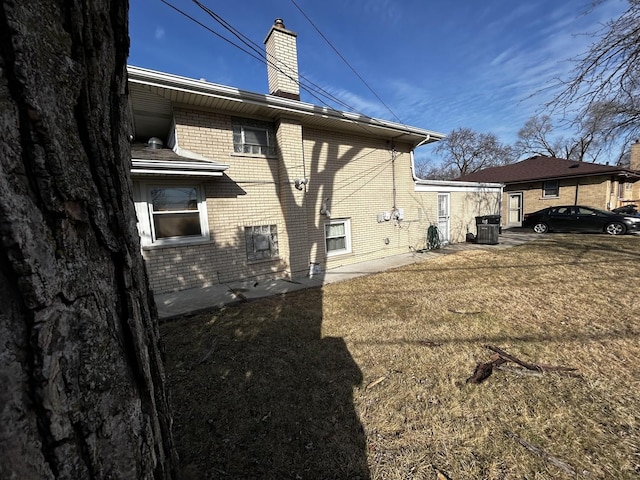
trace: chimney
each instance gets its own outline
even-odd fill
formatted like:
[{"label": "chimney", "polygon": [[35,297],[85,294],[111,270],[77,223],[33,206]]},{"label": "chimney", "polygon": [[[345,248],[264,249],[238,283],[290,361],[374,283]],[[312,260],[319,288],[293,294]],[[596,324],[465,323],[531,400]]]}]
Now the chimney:
[{"label": "chimney", "polygon": [[276,19],[264,42],[266,46],[269,93],[275,95],[296,100],[300,99],[298,79],[297,40],[297,35],[296,33],[286,29],[282,19]]},{"label": "chimney", "polygon": [[630,170],[640,171],[640,140],[636,140],[631,146],[630,151],[631,151],[630,158]]}]

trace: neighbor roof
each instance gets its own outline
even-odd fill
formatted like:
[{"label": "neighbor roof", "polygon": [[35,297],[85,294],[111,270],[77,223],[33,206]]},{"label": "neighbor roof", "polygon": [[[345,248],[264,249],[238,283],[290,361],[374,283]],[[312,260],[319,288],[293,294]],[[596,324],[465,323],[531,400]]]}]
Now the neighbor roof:
[{"label": "neighbor roof", "polygon": [[626,176],[640,176],[637,172],[619,167],[543,156],[535,156],[516,163],[499,167],[493,167],[481,170],[458,178],[459,181],[515,183],[542,180],[580,177],[607,174]]}]

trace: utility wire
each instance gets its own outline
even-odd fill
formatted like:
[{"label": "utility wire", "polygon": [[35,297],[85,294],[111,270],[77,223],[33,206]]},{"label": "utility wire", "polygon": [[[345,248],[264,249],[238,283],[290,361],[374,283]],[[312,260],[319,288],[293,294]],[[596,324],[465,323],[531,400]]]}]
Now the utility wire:
[{"label": "utility wire", "polygon": [[[197,0],[193,0],[193,2],[254,52],[253,53],[217,32],[208,26],[174,5],[167,0],[159,0],[163,3],[190,20],[221,39],[262,63],[272,67],[299,85],[299,87],[308,93],[323,105],[331,109],[345,118],[343,113],[330,105],[317,95],[323,96],[334,102],[343,106],[352,112],[367,117],[369,117],[331,94],[302,75],[298,74],[312,85],[310,86],[304,84],[284,71],[277,65],[267,59],[261,48],[254,42],[232,26],[216,13],[203,5]],[[356,125],[368,133],[371,133],[367,127],[359,122],[355,122]]]},{"label": "utility wire", "polygon": [[276,69],[283,74],[296,83],[304,90],[325,106],[332,109],[334,108],[315,94],[321,95],[355,113],[362,114],[355,109],[304,77],[303,75],[298,75],[311,83],[310,87],[293,78],[286,72],[272,62],[267,59],[260,46],[259,46],[213,11],[196,0],[192,0],[195,4],[237,38],[253,52],[249,51],[240,45],[227,38],[172,4],[166,0],[159,0],[163,3],[216,36],[257,60]]},{"label": "utility wire", "polygon": [[[297,80],[277,66],[273,61],[269,60],[263,51],[261,46],[257,44],[226,21],[219,15],[207,7],[197,0],[193,0],[194,3],[209,15],[217,22],[239,39],[243,43],[259,55],[262,62],[275,68],[297,84],[310,94],[309,89],[302,84],[299,79]],[[316,84],[302,74],[298,72],[298,76],[307,82],[315,92],[327,98],[335,103],[340,105],[348,110],[362,115],[362,113],[333,95],[320,86]],[[331,107],[321,100],[313,96],[326,106]],[[273,58],[272,54],[266,54],[270,57]]]},{"label": "utility wire", "polygon": [[293,4],[307,20],[316,31],[342,60],[362,82],[369,90],[394,117],[400,124],[405,125],[400,119],[372,88],[346,59],[328,39],[313,22],[309,17],[294,0],[290,0]]}]

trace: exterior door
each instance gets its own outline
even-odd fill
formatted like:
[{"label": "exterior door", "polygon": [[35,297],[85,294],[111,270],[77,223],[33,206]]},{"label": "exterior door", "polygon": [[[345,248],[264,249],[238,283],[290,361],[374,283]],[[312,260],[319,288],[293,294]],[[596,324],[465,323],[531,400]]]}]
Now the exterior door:
[{"label": "exterior door", "polygon": [[523,210],[522,193],[518,192],[519,193],[508,193],[507,227],[522,227],[522,220],[523,216],[522,211]]},{"label": "exterior door", "polygon": [[438,193],[438,229],[440,237],[440,242],[443,244],[450,242],[450,193]]}]

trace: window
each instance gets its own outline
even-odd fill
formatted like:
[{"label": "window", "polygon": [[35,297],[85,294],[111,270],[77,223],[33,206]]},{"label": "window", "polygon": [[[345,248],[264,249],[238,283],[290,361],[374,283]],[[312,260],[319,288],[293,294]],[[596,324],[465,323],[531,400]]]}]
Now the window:
[{"label": "window", "polygon": [[140,233],[143,246],[188,243],[205,240],[209,238],[205,201],[202,195],[202,190],[199,185],[187,184],[143,184],[136,185],[136,209],[138,216]]},{"label": "window", "polygon": [[550,213],[554,214],[563,215],[571,215],[573,212],[573,208],[569,206],[565,207],[564,206],[562,207],[557,207],[550,210]]},{"label": "window", "polygon": [[276,225],[262,225],[258,226],[245,227],[245,240],[247,256],[247,261],[257,261],[278,258],[278,237]]},{"label": "window", "polygon": [[558,197],[559,195],[559,188],[558,181],[556,180],[551,180],[549,181],[545,181],[543,184],[543,197]]},{"label": "window", "polygon": [[234,152],[237,153],[276,156],[275,141],[275,131],[272,124],[265,122],[245,119],[233,118],[233,136]]},{"label": "window", "polygon": [[327,255],[331,256],[334,255],[349,253],[351,252],[350,233],[350,220],[346,219],[337,219],[325,224],[325,242]]}]

